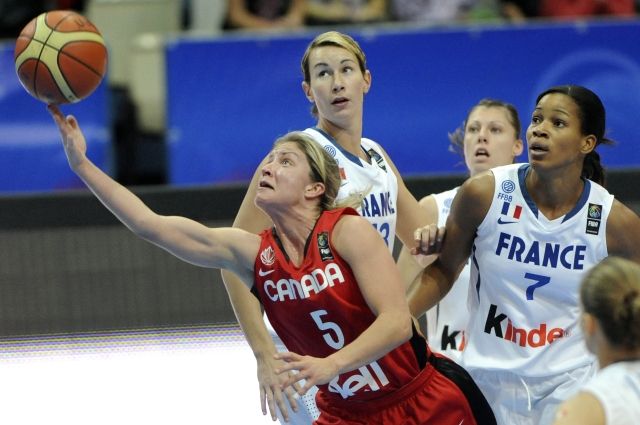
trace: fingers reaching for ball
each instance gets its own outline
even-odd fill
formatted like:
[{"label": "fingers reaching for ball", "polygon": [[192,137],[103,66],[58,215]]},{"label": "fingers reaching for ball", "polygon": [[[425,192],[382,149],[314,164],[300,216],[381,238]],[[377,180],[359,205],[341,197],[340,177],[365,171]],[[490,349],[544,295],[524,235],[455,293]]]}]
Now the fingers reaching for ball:
[{"label": "fingers reaching for ball", "polygon": [[55,105],[48,105],[47,108],[57,126],[58,126],[65,151],[70,167],[75,170],[86,158],[86,141],[77,121],[74,116],[70,115],[65,117],[59,107]]}]

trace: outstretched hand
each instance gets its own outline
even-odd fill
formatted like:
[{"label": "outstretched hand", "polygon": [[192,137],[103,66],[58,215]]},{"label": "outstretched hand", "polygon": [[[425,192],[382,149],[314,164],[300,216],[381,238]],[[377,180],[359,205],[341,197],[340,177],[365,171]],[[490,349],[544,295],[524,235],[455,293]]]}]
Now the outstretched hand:
[{"label": "outstretched hand", "polygon": [[285,360],[286,364],[275,372],[282,373],[297,370],[299,373],[290,373],[288,378],[283,385],[283,389],[304,379],[306,381],[302,387],[298,390],[298,395],[303,395],[311,388],[315,385],[320,385],[328,383],[339,373],[338,367],[331,357],[320,358],[309,356],[304,356],[291,352],[283,352],[275,354],[275,359]]},{"label": "outstretched hand", "polygon": [[47,108],[59,129],[65,151],[70,167],[75,170],[86,158],[86,141],[84,136],[75,117],[71,115],[65,117],[57,105],[48,105]]},{"label": "outstretched hand", "polygon": [[299,385],[295,384],[284,385],[288,375],[278,375],[278,366],[285,364],[275,358],[270,361],[258,361],[258,378],[260,389],[260,394],[261,406],[263,415],[267,415],[267,406],[273,422],[277,420],[277,410],[278,408],[287,423],[289,421],[287,404],[284,397],[286,397],[293,411],[297,412],[299,408],[296,401],[296,393],[299,389]]}]

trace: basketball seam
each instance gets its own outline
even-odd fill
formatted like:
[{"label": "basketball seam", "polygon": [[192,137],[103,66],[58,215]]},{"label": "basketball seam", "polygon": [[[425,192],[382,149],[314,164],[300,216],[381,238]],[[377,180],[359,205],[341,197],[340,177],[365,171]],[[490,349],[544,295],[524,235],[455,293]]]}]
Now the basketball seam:
[{"label": "basketball seam", "polygon": [[[46,41],[50,40],[49,39],[63,22],[69,18],[75,13],[71,12],[58,21],[58,22],[53,28]],[[65,74],[61,72],[61,76],[65,81],[69,89],[77,99],[78,95],[71,85]],[[58,53],[57,57],[59,58],[62,49],[58,49]],[[57,62],[59,68],[59,59],[55,62]],[[66,94],[62,93],[65,98],[66,98]],[[46,18],[45,21],[46,23]]]},{"label": "basketball seam", "polygon": [[[58,51],[58,65],[60,65],[60,55],[64,55],[68,57],[85,66],[89,70],[99,77],[104,75],[85,62],[81,60],[75,56],[67,52],[63,51],[64,47],[71,44],[78,42],[76,40],[71,42],[63,44]],[[93,41],[87,40],[83,40],[82,43],[92,43],[100,45],[104,47],[104,45],[100,43]]]},{"label": "basketball seam", "polygon": [[[46,42],[52,34],[53,29],[47,25],[46,20],[46,16],[43,22],[44,26],[52,30],[51,31],[45,40],[41,43],[41,47],[38,53],[37,60],[33,74],[33,90],[37,98],[39,98],[39,95],[37,87],[38,77],[38,71],[41,65],[41,57],[44,50],[46,46]],[[29,41],[32,42],[38,30],[38,20],[36,19],[34,23],[34,31],[33,35]]]}]

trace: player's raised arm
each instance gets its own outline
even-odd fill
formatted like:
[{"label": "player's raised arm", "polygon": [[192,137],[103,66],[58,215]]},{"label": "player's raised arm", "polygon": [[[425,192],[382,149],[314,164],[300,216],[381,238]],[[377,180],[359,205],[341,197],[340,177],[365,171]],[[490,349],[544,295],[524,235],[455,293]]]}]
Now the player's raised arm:
[{"label": "player's raised arm", "polygon": [[65,152],[71,169],[77,174],[100,201],[124,224],[138,236],[166,250],[180,259],[198,266],[217,268],[231,268],[250,282],[255,258],[258,246],[258,236],[250,233],[228,228],[212,229],[192,220],[182,217],[160,215],[155,213],[134,194],[111,178],[88,159],[86,155],[86,140],[74,116],[65,117],[57,106],[48,106],[49,110],[60,131]]}]

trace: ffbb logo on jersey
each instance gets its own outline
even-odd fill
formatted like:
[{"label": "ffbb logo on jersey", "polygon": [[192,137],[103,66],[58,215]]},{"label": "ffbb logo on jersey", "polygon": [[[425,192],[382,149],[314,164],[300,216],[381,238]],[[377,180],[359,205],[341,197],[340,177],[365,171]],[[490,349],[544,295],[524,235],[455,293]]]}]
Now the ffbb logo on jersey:
[{"label": "ffbb logo on jersey", "polygon": [[[523,347],[530,347],[534,348],[541,347],[551,343],[560,338],[568,336],[568,332],[560,328],[554,328],[548,329],[547,323],[541,323],[537,328],[531,329],[519,328],[513,324],[510,318],[505,313],[498,313],[498,306],[491,304],[484,327],[484,332],[490,335],[493,334],[497,337],[513,343]],[[502,327],[506,321],[506,329]]]}]

